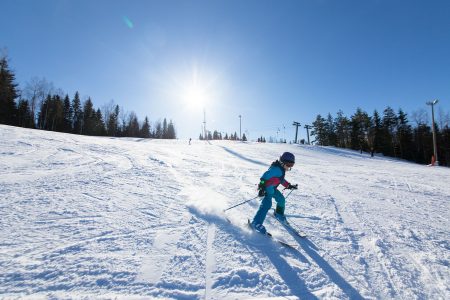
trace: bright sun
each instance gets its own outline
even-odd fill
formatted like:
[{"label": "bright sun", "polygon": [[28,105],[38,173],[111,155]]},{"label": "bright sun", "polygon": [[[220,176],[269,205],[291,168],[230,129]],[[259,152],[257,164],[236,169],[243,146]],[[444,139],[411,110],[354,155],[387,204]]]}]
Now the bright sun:
[{"label": "bright sun", "polygon": [[207,99],[207,92],[205,88],[200,86],[196,83],[195,82],[186,88],[184,95],[184,96],[187,102],[190,107],[196,109],[203,108],[206,103]]},{"label": "bright sun", "polygon": [[175,85],[171,91],[175,93],[176,99],[178,99],[183,106],[183,108],[190,110],[192,112],[201,112],[210,108],[213,104],[217,102],[219,89],[218,82],[218,75],[207,71],[207,70],[195,64],[190,68],[186,69],[178,76],[174,78]]}]

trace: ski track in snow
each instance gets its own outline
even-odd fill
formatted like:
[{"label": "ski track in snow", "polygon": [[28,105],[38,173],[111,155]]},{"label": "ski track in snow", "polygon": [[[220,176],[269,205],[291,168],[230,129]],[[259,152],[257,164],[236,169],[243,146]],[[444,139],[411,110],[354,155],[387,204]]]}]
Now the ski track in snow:
[{"label": "ski track in snow", "polygon": [[[0,298],[34,297],[55,298],[118,298],[131,297],[177,299],[239,299],[269,297],[297,299],[450,299],[449,285],[450,169],[432,168],[379,157],[371,158],[353,151],[331,148],[276,144],[237,143],[224,141],[199,142],[152,140],[127,138],[89,137],[17,128],[0,125],[0,270]],[[297,156],[297,164],[285,178],[301,187],[287,198],[286,213],[292,222],[309,236],[305,239],[292,236],[268,216],[265,222],[270,232],[298,248],[294,252],[251,232],[245,225],[247,218],[252,218],[260,203],[256,199],[226,212],[232,224],[226,220],[223,209],[255,196],[257,182],[270,163],[285,151],[291,151]]]},{"label": "ski track in snow", "polygon": [[213,253],[213,249],[212,247],[215,237],[216,230],[215,225],[210,224],[208,227],[207,245],[206,258],[206,271],[205,278],[206,282],[205,291],[205,299],[209,299],[211,298],[210,293],[212,286],[212,280],[211,276],[214,270],[215,266],[215,257]]},{"label": "ski track in snow", "polygon": [[[410,181],[403,176],[411,176],[411,173],[391,175],[391,170],[374,170],[375,165],[371,166],[371,170],[362,170],[357,164],[353,175],[336,177],[318,176],[314,178],[323,194],[318,197],[330,201],[336,214],[339,227],[342,223],[348,226],[335,231],[347,233],[350,246],[348,249],[355,249],[354,261],[359,261],[364,271],[364,276],[371,294],[379,298],[410,299],[421,298],[434,298],[443,299],[448,298],[448,288],[436,289],[436,281],[440,287],[448,286],[448,268],[442,268],[435,278],[424,278],[424,284],[418,285],[420,271],[418,271],[416,262],[412,261],[410,255],[422,251],[421,257],[437,252],[435,258],[440,256],[435,249],[433,245],[426,246],[427,242],[418,239],[413,228],[428,229],[428,233],[440,233],[441,238],[445,241],[445,226],[446,220],[442,219],[444,227],[438,228],[426,228],[433,224],[440,224],[433,221],[427,216],[421,225],[421,220],[416,219],[421,212],[412,205],[410,201],[423,192],[415,193]],[[448,194],[440,194],[434,190],[442,207],[448,206]],[[391,180],[382,179],[375,177],[375,183],[372,176],[377,171]],[[425,260],[418,268],[433,270]],[[430,187],[418,182],[413,185],[422,185],[423,189],[430,191]],[[413,169],[418,166],[405,163],[406,167]],[[384,188],[392,189],[388,193],[382,192]],[[442,178],[437,190],[442,190]],[[438,217],[440,213],[437,209],[433,214]],[[347,166],[346,173],[351,173],[351,168]],[[413,210],[413,216],[410,216],[409,210]],[[411,178],[421,180],[420,176]],[[444,255],[448,261],[448,253]],[[418,244],[423,248],[418,250]]]}]

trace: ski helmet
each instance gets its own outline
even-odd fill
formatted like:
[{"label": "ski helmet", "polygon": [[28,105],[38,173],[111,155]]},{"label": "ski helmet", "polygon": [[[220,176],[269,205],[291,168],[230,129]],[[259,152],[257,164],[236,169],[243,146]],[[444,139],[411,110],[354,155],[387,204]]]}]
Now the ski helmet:
[{"label": "ski helmet", "polygon": [[287,163],[294,164],[295,162],[295,157],[292,153],[288,152],[285,152],[281,155],[280,160],[283,163]]}]

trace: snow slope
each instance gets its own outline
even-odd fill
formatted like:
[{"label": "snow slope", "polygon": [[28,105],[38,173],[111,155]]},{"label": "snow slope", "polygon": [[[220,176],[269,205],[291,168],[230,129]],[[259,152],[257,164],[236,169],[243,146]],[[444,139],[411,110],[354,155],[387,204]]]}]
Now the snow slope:
[{"label": "snow slope", "polygon": [[[0,125],[0,298],[90,298],[238,299],[279,297],[283,299],[450,299],[450,233],[450,169],[424,166],[337,149],[294,145],[194,141],[192,146],[185,141],[89,137],[18,128]],[[260,200],[254,200],[226,212],[231,224],[224,218],[223,209],[256,196],[255,185],[264,171],[284,150],[296,154],[297,164],[286,178],[301,187],[287,198],[286,215],[309,235],[307,239],[297,239],[285,231],[268,215],[267,226],[276,236],[296,246],[297,250],[287,249],[247,229],[244,224],[256,211]]]}]

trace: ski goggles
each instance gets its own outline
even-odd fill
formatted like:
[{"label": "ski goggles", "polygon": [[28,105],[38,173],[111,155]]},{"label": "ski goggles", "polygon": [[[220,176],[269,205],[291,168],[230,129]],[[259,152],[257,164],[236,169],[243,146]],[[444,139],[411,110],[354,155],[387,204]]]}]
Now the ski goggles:
[{"label": "ski goggles", "polygon": [[285,165],[283,166],[289,167],[287,168],[292,168],[293,167],[295,163],[291,162],[287,162],[283,164]]}]

